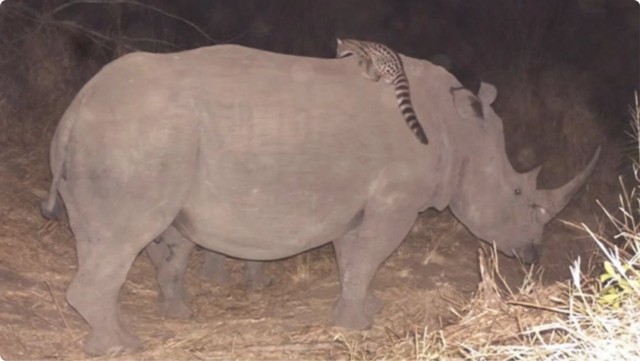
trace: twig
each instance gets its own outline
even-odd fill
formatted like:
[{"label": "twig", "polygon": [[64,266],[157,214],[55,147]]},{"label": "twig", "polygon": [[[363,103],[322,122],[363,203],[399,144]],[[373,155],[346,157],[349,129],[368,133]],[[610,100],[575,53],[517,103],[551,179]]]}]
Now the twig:
[{"label": "twig", "polygon": [[41,320],[54,327],[60,329],[62,329],[65,328],[44,317],[36,313],[32,313],[32,315]]},{"label": "twig", "polygon": [[568,310],[565,310],[557,308],[545,306],[542,305],[525,302],[517,301],[507,301],[507,304],[510,305],[522,306],[524,307],[544,310],[556,313],[568,315],[572,313]]},{"label": "twig", "polygon": [[128,41],[133,43],[138,42],[143,42],[159,44],[163,45],[169,48],[176,49],[180,48],[178,46],[169,42],[161,40],[149,38],[136,38],[132,37],[122,36],[122,40]]},{"label": "twig", "polygon": [[204,355],[200,355],[200,353],[198,352],[190,351],[191,356],[192,355],[199,360],[206,360],[206,357]]},{"label": "twig", "polygon": [[29,350],[29,349],[22,341],[18,332],[16,332],[13,326],[9,326],[9,328],[13,334],[17,343],[22,347],[25,352]]},{"label": "twig", "polygon": [[109,1],[101,0],[73,0],[61,5],[54,9],[48,15],[52,17],[55,14],[69,7],[79,4],[123,4],[141,7],[154,11],[170,18],[186,24],[191,27],[212,43],[221,43],[223,42],[212,38],[210,36],[194,23],[157,7],[145,4],[132,0],[107,0]]},{"label": "twig", "polygon": [[52,299],[59,315],[62,320],[65,327],[67,331],[71,336],[71,337],[75,339],[75,336],[73,332],[69,326],[63,313],[62,312],[52,291],[52,287],[48,281],[44,281],[47,286]]},{"label": "twig", "polygon": [[[115,42],[115,40],[97,31],[86,28],[74,22],[61,20],[55,20],[57,21],[48,22],[47,25],[57,26],[58,28],[67,29],[69,28],[75,30],[85,33],[96,41],[100,46],[105,47],[104,43]],[[36,32],[46,23],[41,19],[44,17],[36,13],[27,6],[23,6],[17,7],[20,11],[13,11],[11,16],[19,16],[27,20],[39,24],[36,30]],[[13,45],[29,37],[33,33],[26,33],[25,35],[11,40],[9,45]],[[136,51],[137,49],[124,44],[124,47],[132,51]]]},{"label": "twig", "polygon": [[332,349],[335,345],[331,342],[320,342],[318,343],[309,344],[305,343],[299,343],[279,345],[253,345],[245,347],[237,347],[245,350],[264,352],[283,352],[315,350],[323,350]]},{"label": "twig", "polygon": [[[115,42],[115,40],[97,31],[92,30],[71,21],[57,21],[52,24],[61,28],[65,28],[65,27],[84,32],[95,38],[105,41],[105,43],[111,42]],[[129,45],[125,44],[120,44],[125,48],[132,51],[138,51],[139,49]]]}]

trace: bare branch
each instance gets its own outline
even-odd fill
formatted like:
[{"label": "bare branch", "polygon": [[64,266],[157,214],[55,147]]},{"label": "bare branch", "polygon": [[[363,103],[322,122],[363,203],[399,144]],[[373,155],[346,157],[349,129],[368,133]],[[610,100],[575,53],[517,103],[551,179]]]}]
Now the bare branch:
[{"label": "bare branch", "polygon": [[134,0],[74,0],[57,7],[52,10],[47,16],[53,17],[53,15],[57,14],[65,9],[78,4],[123,4],[141,7],[151,10],[183,23],[191,27],[212,43],[221,43],[224,41],[219,41],[211,37],[198,26],[195,23],[166,11],[160,8],[142,3]]}]

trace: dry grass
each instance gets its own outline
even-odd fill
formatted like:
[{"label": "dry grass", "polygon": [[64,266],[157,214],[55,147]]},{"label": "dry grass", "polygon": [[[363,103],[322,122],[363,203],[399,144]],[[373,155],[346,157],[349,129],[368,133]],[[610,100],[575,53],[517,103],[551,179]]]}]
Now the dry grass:
[{"label": "dry grass", "polygon": [[[386,343],[374,349],[367,349],[367,339],[346,338],[343,334],[336,337],[352,360],[393,360],[397,359],[414,360],[594,360],[640,360],[640,292],[638,272],[638,253],[628,259],[606,247],[593,235],[612,266],[615,282],[627,284],[629,292],[620,291],[625,287],[616,288],[619,305],[603,304],[602,285],[592,271],[591,276],[580,273],[580,259],[572,267],[573,280],[548,286],[542,286],[537,275],[529,272],[522,286],[516,291],[510,291],[501,277],[495,252],[479,251],[479,258],[482,280],[474,297],[459,314],[459,321],[441,330],[430,331],[426,328],[407,331],[403,334],[389,333]],[[640,245],[636,234],[633,240],[636,251]]]}]

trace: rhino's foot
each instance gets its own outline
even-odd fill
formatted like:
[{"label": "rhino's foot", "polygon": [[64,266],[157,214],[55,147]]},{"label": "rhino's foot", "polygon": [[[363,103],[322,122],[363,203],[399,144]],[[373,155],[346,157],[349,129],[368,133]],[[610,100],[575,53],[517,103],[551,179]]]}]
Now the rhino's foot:
[{"label": "rhino's foot", "polygon": [[187,319],[191,317],[192,313],[191,309],[188,307],[182,299],[174,299],[170,300],[165,300],[163,304],[163,310],[165,317],[179,319]]},{"label": "rhino's foot", "polygon": [[371,328],[372,324],[372,317],[368,315],[365,309],[361,305],[355,305],[354,302],[347,302],[340,298],[339,299],[334,306],[333,311],[333,324],[336,326],[351,329],[363,330]]},{"label": "rhino's foot", "polygon": [[92,331],[85,340],[84,349],[87,354],[94,355],[118,355],[129,352],[135,351],[141,348],[141,342],[135,335],[123,330],[113,332],[98,332]]}]

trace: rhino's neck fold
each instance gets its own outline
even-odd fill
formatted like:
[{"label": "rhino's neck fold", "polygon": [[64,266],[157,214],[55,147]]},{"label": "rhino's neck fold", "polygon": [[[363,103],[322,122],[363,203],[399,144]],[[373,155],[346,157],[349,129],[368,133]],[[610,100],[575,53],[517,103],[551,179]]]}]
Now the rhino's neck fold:
[{"label": "rhino's neck fold", "polygon": [[[452,146],[452,141],[447,127],[443,124],[439,124],[440,132],[441,145],[435,170],[440,173],[439,180],[434,192],[430,206],[434,207],[438,210],[441,211],[448,206],[452,200],[454,190],[459,186],[460,180],[460,175],[462,163]],[[429,151],[432,151],[439,145],[433,144]],[[441,122],[440,118],[435,118],[437,119]]]}]

